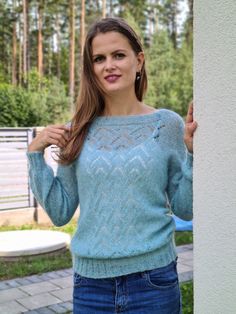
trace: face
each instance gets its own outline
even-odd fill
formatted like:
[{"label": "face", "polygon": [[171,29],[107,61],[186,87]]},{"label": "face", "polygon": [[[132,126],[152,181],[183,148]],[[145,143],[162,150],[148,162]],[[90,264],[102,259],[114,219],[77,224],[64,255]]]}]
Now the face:
[{"label": "face", "polygon": [[131,92],[135,93],[135,85],[136,73],[141,71],[144,60],[144,56],[143,51],[136,55],[131,46],[127,38],[123,35],[117,32],[109,32],[105,33],[100,33],[92,40],[92,57],[94,73],[100,85],[107,95],[118,94],[122,92]]}]

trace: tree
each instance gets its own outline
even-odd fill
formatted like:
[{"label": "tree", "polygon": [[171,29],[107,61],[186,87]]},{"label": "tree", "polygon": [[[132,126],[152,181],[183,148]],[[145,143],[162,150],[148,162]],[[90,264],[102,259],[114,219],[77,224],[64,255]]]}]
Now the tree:
[{"label": "tree", "polygon": [[75,63],[75,0],[70,0],[69,3],[69,13],[70,29],[69,42],[70,42],[69,61],[69,95],[71,98],[73,104],[74,92],[74,87],[75,81],[74,77]]},{"label": "tree", "polygon": [[153,38],[153,42],[148,52],[147,59],[147,64],[149,83],[148,93],[146,99],[146,101],[155,107],[160,108],[164,107],[171,108],[179,112],[181,108],[178,99],[176,89],[176,63],[174,50],[172,42],[169,37],[166,31],[162,30],[155,34]]},{"label": "tree", "polygon": [[113,0],[110,0],[109,3],[109,9],[110,7],[109,14],[111,18],[113,15],[113,8],[114,8],[113,4]]},{"label": "tree", "polygon": [[178,37],[177,26],[177,19],[178,15],[180,12],[179,8],[179,4],[181,0],[161,0],[159,8],[160,12],[160,21],[166,29],[173,43],[175,50],[177,47],[177,41]]},{"label": "tree", "polygon": [[80,27],[80,64],[82,64],[83,54],[83,50],[85,38],[85,0],[81,0],[81,10]]},{"label": "tree", "polygon": [[1,0],[0,5],[1,18],[0,23],[0,82],[18,84],[30,88],[27,83],[27,77],[33,68],[37,68],[39,75],[46,79],[56,76],[65,84],[67,94],[71,96],[71,101],[79,87],[84,42],[86,29],[96,20],[107,14],[124,17],[140,36],[145,45],[145,53],[150,62],[149,71],[149,92],[146,99],[152,104],[159,106],[168,106],[180,112],[184,112],[183,103],[192,96],[192,74],[191,69],[192,59],[192,14],[193,0],[188,0],[189,12],[182,33],[177,33],[177,19],[179,12],[179,4],[184,0],[132,0],[128,1],[122,0],[98,0],[94,1],[76,0]]},{"label": "tree", "polygon": [[[15,85],[17,84],[17,42],[16,25],[16,13],[14,16],[13,24],[12,41],[12,84]],[[13,11],[15,14],[15,1],[13,1]]]},{"label": "tree", "polygon": [[38,4],[38,72],[40,76],[43,76],[43,39],[42,30],[43,18],[44,0],[40,0]]},{"label": "tree", "polygon": [[0,20],[0,61],[1,59],[0,66],[0,79],[5,82],[9,82],[13,79],[12,78],[9,65],[12,64],[12,54],[11,56],[12,48],[12,37],[13,33],[12,20],[12,12],[11,8],[7,5],[7,1],[1,1],[0,4],[1,19]]},{"label": "tree", "polygon": [[147,33],[145,38],[146,40],[147,45],[151,45],[153,36],[158,30],[158,16],[159,0],[148,0],[147,3],[148,4],[147,9]]},{"label": "tree", "polygon": [[123,0],[119,0],[120,17],[121,15],[123,18],[128,10],[133,17],[136,22],[139,26],[140,30],[143,32],[142,36],[143,36],[146,30],[147,23],[146,22],[146,15],[148,7],[148,5],[147,0],[133,0],[127,1]]},{"label": "tree", "polygon": [[28,25],[28,8],[29,10],[28,4],[28,0],[23,0],[23,78],[25,85],[27,82],[27,75],[29,68],[29,52],[28,47]]},{"label": "tree", "polygon": [[193,0],[188,0],[188,6],[189,8],[187,18],[184,24],[184,35],[186,40],[188,44],[192,46],[192,42],[193,38],[192,36],[193,32]]},{"label": "tree", "polygon": [[106,0],[102,0],[102,17],[105,18],[106,16]]},{"label": "tree", "polygon": [[59,12],[56,12],[56,37],[57,53],[57,78],[60,79],[61,77],[61,60],[60,56],[61,48],[61,44],[60,27],[60,21]]},{"label": "tree", "polygon": [[182,47],[179,50],[177,56],[176,54],[177,62],[177,71],[176,75],[177,75],[176,81],[177,85],[178,98],[181,104],[182,110],[181,108],[181,113],[183,116],[186,115],[187,111],[187,107],[189,103],[193,98],[193,56],[192,45],[189,45],[187,41],[186,41],[182,43]]}]

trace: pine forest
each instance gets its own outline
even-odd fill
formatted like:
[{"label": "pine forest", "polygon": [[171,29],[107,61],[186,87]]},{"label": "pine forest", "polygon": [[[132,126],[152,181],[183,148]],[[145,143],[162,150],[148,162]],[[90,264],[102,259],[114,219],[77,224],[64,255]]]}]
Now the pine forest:
[{"label": "pine forest", "polygon": [[192,48],[193,0],[132,0],[128,1],[120,0],[80,0],[0,0],[0,127],[43,126],[54,123],[63,123],[69,120],[73,111],[80,84],[81,61],[83,57],[83,45],[87,30],[93,22],[102,18],[116,16],[123,17],[137,31],[143,42],[148,75],[148,91],[145,97],[145,103],[157,108],[169,108],[184,116],[192,96],[193,83],[192,72]]}]

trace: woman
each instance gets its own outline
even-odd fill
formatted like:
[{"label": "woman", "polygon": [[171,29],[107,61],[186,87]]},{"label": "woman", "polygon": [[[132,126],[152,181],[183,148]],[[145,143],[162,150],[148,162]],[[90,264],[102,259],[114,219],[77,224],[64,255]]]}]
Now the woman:
[{"label": "woman", "polygon": [[[77,230],[71,242],[74,273],[74,291],[73,295],[74,313],[148,313],[173,314],[181,313],[180,293],[176,268],[176,253],[173,238],[175,226],[171,212],[183,219],[192,219],[192,181],[193,135],[197,125],[193,118],[193,105],[189,107],[185,128],[181,117],[172,111],[164,109],[155,109],[143,103],[143,97],[147,87],[144,53],[138,37],[124,20],[116,18],[106,18],[94,24],[88,32],[84,49],[83,69],[80,92],[76,111],[70,126],[59,125],[49,126],[30,143],[28,154],[30,169],[31,186],[37,200],[45,209],[55,225],[59,226],[68,223],[80,203],[80,214]],[[56,177],[44,161],[43,152],[46,147],[53,144],[60,147],[59,165]]]}]

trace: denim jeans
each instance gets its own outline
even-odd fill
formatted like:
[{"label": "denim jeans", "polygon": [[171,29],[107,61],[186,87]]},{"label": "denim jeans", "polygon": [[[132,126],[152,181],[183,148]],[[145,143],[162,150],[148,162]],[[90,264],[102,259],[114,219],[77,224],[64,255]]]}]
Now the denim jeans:
[{"label": "denim jeans", "polygon": [[74,314],[97,314],[114,313],[137,314],[181,314],[181,298],[175,260],[172,263],[167,266],[147,271],[130,274],[113,278],[93,279],[81,276],[75,272],[74,277],[74,287],[73,298]]}]

